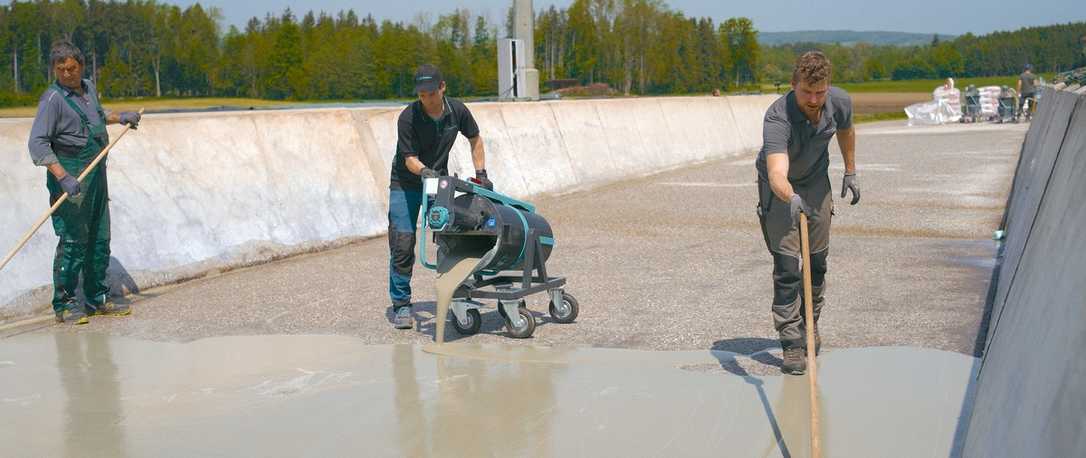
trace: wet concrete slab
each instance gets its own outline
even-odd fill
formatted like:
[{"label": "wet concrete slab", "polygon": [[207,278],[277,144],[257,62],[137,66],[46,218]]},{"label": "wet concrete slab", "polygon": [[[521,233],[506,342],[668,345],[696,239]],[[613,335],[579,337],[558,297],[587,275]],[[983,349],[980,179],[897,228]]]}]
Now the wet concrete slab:
[{"label": "wet concrete slab", "polygon": [[[791,456],[807,456],[808,387],[806,377],[758,376],[743,370],[745,356],[723,351],[657,351],[464,343],[436,345],[367,345],[354,337],[298,335],[214,337],[184,343],[148,341],[97,333],[39,332],[4,339],[0,349],[0,425],[0,438],[5,456]],[[953,447],[975,359],[958,353],[903,347],[836,349],[820,357],[820,397],[825,457],[948,456]]]}]

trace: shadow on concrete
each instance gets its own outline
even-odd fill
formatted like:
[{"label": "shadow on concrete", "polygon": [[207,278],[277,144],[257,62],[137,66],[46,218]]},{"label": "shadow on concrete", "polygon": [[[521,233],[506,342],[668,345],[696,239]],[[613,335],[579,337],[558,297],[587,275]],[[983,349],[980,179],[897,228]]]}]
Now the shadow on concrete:
[{"label": "shadow on concrete", "polygon": [[121,261],[117,258],[111,256],[109,264],[107,268],[107,279],[112,297],[121,297],[130,294],[140,294],[140,289],[131,275],[126,269]]},{"label": "shadow on concrete", "polygon": [[[780,360],[769,355],[765,350],[779,345],[778,341],[769,339],[757,338],[741,338],[716,341],[711,349],[714,356],[718,361],[722,369],[740,377],[747,383],[752,385],[755,389],[773,433],[775,441],[782,457],[788,458],[792,456],[788,448],[781,429],[764,389],[764,383],[760,378],[753,376],[739,364],[736,358],[738,352],[732,351],[727,348],[755,348],[751,357],[755,358],[759,355],[765,355],[777,361],[775,365],[779,366]],[[766,364],[771,364],[759,359],[755,359]]]},{"label": "shadow on concrete", "polygon": [[[774,339],[758,338],[736,338],[716,341],[710,349],[714,351],[724,351],[748,356],[752,359],[763,364],[776,367],[780,367],[783,361],[767,351],[781,347],[779,341]],[[747,372],[741,368],[742,373],[729,370],[732,374],[743,376],[748,376]],[[721,365],[726,371],[728,368]]]}]

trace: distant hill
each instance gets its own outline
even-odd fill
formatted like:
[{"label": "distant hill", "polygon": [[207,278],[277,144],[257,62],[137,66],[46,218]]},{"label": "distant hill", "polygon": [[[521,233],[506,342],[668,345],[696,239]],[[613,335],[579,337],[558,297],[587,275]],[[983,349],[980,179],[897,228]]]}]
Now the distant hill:
[{"label": "distant hill", "polygon": [[[862,42],[878,45],[910,46],[931,43],[934,34],[877,31],[827,30],[821,31],[767,32],[759,32],[758,37],[759,43],[768,46],[797,43],[839,43],[845,45],[851,45]],[[939,34],[939,40],[950,40],[956,36]]]}]

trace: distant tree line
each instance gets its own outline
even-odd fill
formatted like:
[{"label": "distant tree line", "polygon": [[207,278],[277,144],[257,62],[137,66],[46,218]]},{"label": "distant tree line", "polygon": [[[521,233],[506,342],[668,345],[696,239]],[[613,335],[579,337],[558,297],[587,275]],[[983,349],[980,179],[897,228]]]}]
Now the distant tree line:
[{"label": "distant tree line", "polygon": [[[0,104],[17,99],[26,103],[54,79],[47,57],[52,41],[67,38],[86,52],[88,73],[106,96],[241,96],[276,99],[367,99],[411,96],[413,68],[427,61],[442,67],[451,93],[463,96],[492,96],[497,94],[496,39],[511,35],[511,15],[502,29],[462,8],[436,18],[421,16],[411,23],[382,21],[347,10],[333,15],[309,12],[300,17],[291,11],[251,18],[241,31],[233,25],[223,30],[220,11],[197,4],[182,8],[149,0],[106,1],[92,0],[14,1],[0,10]],[[754,26],[748,18],[731,19],[717,27],[711,19],[687,18],[656,0],[575,0],[569,8],[541,11],[536,22],[536,55],[543,79],[574,79],[585,84],[604,82],[627,93],[656,94],[701,91],[757,81],[758,48]]]},{"label": "distant tree line", "polygon": [[1001,76],[1019,74],[1026,63],[1032,64],[1035,72],[1059,72],[1086,65],[1086,22],[1024,28],[1011,32],[996,32],[981,36],[967,34],[942,42],[935,36],[929,45],[904,47],[896,46],[874,46],[862,43],[853,46],[808,43],[763,47],[761,73],[766,82],[789,82],[791,75],[790,70],[796,55],[811,49],[818,49],[827,53],[836,67],[836,77],[839,81],[856,82],[890,79],[896,80],[959,77]]},{"label": "distant tree line", "polygon": [[[66,38],[81,48],[87,56],[87,72],[107,97],[160,96],[233,96],[302,100],[346,100],[412,97],[411,76],[418,63],[435,63],[443,69],[451,93],[460,96],[493,96],[497,94],[497,38],[511,35],[512,12],[501,25],[460,8],[436,17],[419,16],[412,22],[378,21],[350,10],[332,14],[308,12],[300,16],[289,10],[250,19],[244,27],[223,27],[220,11],[197,4],[183,7],[146,0],[16,0],[0,7],[0,105],[33,104],[43,88],[54,80],[48,54],[53,41]],[[795,55],[813,47],[826,51],[836,64],[838,80],[851,81],[1016,74],[1027,61],[1041,71],[1056,71],[1086,64],[1080,41],[1086,34],[1086,22],[1037,27],[980,36],[966,35],[917,47],[808,44],[759,47],[755,26],[748,18],[733,18],[716,25],[711,18],[689,18],[658,0],[575,0],[566,8],[553,7],[536,12],[535,58],[542,80],[572,80],[582,84],[604,83],[626,94],[674,94],[738,88],[760,82],[787,82]]]},{"label": "distant tree line", "polygon": [[716,26],[711,18],[687,18],[680,12],[670,10],[661,0],[575,0],[567,9],[552,7],[539,13],[535,21],[535,61],[543,79],[575,79],[584,84],[603,82],[627,94],[666,94],[710,91],[715,88],[728,88],[757,82],[760,51],[753,22],[746,18],[731,18]]}]

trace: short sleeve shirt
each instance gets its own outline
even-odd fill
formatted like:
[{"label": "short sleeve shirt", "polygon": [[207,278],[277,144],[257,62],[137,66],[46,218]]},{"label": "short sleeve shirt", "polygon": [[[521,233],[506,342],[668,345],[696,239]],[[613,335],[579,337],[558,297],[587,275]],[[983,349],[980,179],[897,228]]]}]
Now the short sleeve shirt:
[{"label": "short sleeve shirt", "polygon": [[468,138],[473,138],[479,136],[479,128],[470,111],[463,102],[446,97],[442,116],[437,119],[430,117],[425,111],[420,101],[415,101],[403,110],[398,119],[398,141],[390,179],[390,187],[405,189],[421,189],[421,178],[406,168],[406,157],[415,156],[426,166],[442,174],[447,174],[449,154],[458,133]]},{"label": "short sleeve shirt", "polygon": [[759,179],[768,180],[766,156],[771,153],[787,152],[789,159],[788,180],[795,184],[801,184],[814,177],[827,174],[829,165],[829,143],[838,130],[851,128],[853,114],[852,103],[848,93],[839,88],[830,87],[819,122],[814,124],[808,120],[798,105],[794,91],[790,91],[772,104],[766,112],[763,125],[763,144],[756,161]]},{"label": "short sleeve shirt", "polygon": [[1022,95],[1031,95],[1035,94],[1036,90],[1035,81],[1036,77],[1034,74],[1030,73],[1023,72],[1020,76],[1021,86],[1021,91]]}]

